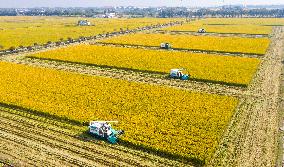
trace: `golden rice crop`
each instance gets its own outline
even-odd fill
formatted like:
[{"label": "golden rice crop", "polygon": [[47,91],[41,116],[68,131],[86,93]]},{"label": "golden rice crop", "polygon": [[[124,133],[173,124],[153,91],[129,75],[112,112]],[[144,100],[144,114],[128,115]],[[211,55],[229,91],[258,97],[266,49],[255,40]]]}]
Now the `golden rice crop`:
[{"label": "golden rice crop", "polygon": [[35,110],[70,119],[82,121],[99,120],[119,120],[118,128],[124,129],[126,132],[123,139],[128,141],[134,144],[141,145],[169,153],[190,158],[195,158],[201,161],[208,160],[214,152],[239,100],[232,97],[197,93],[165,87],[142,84],[107,78],[83,75],[54,70],[0,62],[0,102],[10,104],[16,105]]},{"label": "golden rice crop", "polygon": [[205,19],[197,20],[186,24],[170,27],[165,28],[162,30],[175,31],[192,31],[197,32],[197,30],[201,28],[205,28],[207,32],[226,33],[235,33],[256,34],[270,34],[272,31],[272,26],[275,25],[284,25],[284,19],[282,18],[207,18]]},{"label": "golden rice crop", "polygon": [[203,19],[193,22],[196,23],[206,24],[213,25],[250,25],[266,25],[270,26],[277,25],[284,25],[284,18],[206,18],[208,19]]},{"label": "golden rice crop", "polygon": [[216,56],[205,54],[199,54],[180,52],[174,52],[150,50],[127,48],[122,48],[105,46],[87,45],[80,45],[72,47],[64,48],[38,53],[28,57],[44,58],[74,62],[107,66],[112,66],[122,68],[137,69],[143,71],[161,72],[167,74],[168,74],[171,68],[186,68],[188,73],[190,73],[194,79],[207,80],[223,82],[234,84],[248,85],[258,67],[260,60],[253,58],[248,58],[225,56]]},{"label": "golden rice crop", "polygon": [[204,50],[226,52],[246,53],[255,54],[265,54],[270,42],[268,38],[252,38],[230,37],[204,36],[182,35],[160,34],[146,34],[138,33],[136,34],[127,35],[123,36],[119,36],[108,39],[101,40],[100,42],[106,43],[125,44],[137,45],[152,46],[160,46],[161,43],[165,42],[169,42],[173,48],[180,49],[185,49]]},{"label": "golden rice crop", "polygon": [[207,31],[205,32],[218,33],[234,33],[239,34],[237,33],[246,34],[270,34],[272,31],[272,27],[270,26],[249,25],[216,25],[198,24],[194,22],[193,23],[180,25],[164,28],[161,30],[172,31],[189,31],[196,32],[201,28],[203,28]]},{"label": "golden rice crop", "polygon": [[76,26],[78,20],[86,18],[66,17],[28,17],[19,16],[15,17],[0,17],[0,45],[4,48],[0,48],[0,50],[11,48],[9,47],[28,46],[32,45],[35,43],[41,44],[46,43],[49,41],[59,41],[61,38],[65,40],[69,37],[72,38],[78,38],[81,36],[92,36],[103,33],[109,32],[120,31],[120,28],[127,29],[133,29],[139,27],[159,24],[168,23],[172,21],[183,20],[181,19],[170,19],[148,18],[137,18],[127,19],[123,18],[119,19],[110,19],[88,18],[88,19],[92,24],[92,26]]}]

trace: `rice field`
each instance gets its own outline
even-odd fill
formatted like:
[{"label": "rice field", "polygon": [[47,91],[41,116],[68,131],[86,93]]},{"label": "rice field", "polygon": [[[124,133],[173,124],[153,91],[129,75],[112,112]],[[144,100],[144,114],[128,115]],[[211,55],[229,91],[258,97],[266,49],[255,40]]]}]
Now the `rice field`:
[{"label": "rice field", "polygon": [[260,60],[253,58],[248,58],[214,55],[179,52],[160,51],[130,48],[123,48],[107,46],[85,45],[78,45],[78,46],[59,49],[40,53],[32,55],[28,57],[37,58],[55,60],[78,63],[93,65],[106,66],[116,68],[123,68],[133,70],[137,70],[156,73],[162,73],[168,75],[170,70],[173,68],[185,68],[191,76],[191,79],[198,80],[225,83],[235,85],[247,86],[253,77],[260,63]]},{"label": "rice field", "polygon": [[[126,19],[128,18],[120,19],[108,19],[90,18],[68,17],[30,17],[24,16],[12,17],[8,17],[2,16],[0,19],[0,50],[9,49],[10,47],[29,46],[34,45],[34,43],[41,44],[47,43],[49,41],[54,42],[71,38],[75,39],[82,36],[84,37],[93,36],[104,33],[120,31],[121,27],[124,30],[128,29],[131,30],[136,28],[141,27],[159,24],[168,23],[172,21],[180,21],[183,19],[162,19],[148,18]],[[91,26],[77,26],[78,20],[84,20],[87,19],[91,22]]]},{"label": "rice field", "polygon": [[164,34],[136,33],[138,34],[133,34],[122,36],[115,37],[108,39],[101,40],[98,42],[103,43],[120,44],[131,45],[148,46],[159,47],[161,43],[167,42],[171,44],[173,49],[183,49],[194,50],[209,51],[226,52],[235,53],[258,54],[262,55],[265,54],[270,42],[269,38],[253,38],[231,37],[205,36],[182,35],[180,34],[176,35],[168,34]]}]

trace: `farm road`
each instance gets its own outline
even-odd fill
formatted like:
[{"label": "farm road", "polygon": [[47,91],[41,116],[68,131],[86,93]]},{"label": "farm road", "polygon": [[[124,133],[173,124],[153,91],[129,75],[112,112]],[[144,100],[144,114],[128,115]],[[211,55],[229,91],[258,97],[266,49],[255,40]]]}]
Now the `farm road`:
[{"label": "farm road", "polygon": [[229,128],[225,135],[218,151],[216,152],[215,157],[211,164],[214,166],[238,166],[243,167],[256,166],[260,167],[265,166],[275,166],[277,157],[279,126],[278,117],[280,90],[280,83],[282,69],[284,36],[283,33],[283,28],[277,27],[279,28],[274,28],[274,36],[269,50],[265,56],[253,82],[249,87],[247,91],[248,94],[257,94],[257,97],[249,96],[242,98],[239,106],[234,117],[229,126]]}]

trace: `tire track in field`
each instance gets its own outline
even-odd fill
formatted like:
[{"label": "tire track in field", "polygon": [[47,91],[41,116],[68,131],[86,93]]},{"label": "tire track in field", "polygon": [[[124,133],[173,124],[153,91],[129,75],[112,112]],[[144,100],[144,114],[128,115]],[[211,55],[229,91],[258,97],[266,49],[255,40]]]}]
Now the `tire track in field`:
[{"label": "tire track in field", "polygon": [[[39,127],[43,130],[51,130],[58,133],[63,134],[69,137],[72,137],[78,139],[77,135],[79,130],[81,134],[81,132],[86,130],[86,128],[85,127],[83,131],[81,127],[74,126],[67,124],[63,125],[62,123],[53,121],[48,119],[45,119],[41,117],[33,115],[30,119],[31,115],[24,113],[21,112],[23,111],[14,112],[16,111],[10,109],[8,110],[4,108],[0,107],[1,110],[6,112],[0,112],[0,117],[6,118],[7,119],[16,121],[19,123],[24,123],[33,126]],[[94,143],[95,145],[91,143],[86,142],[85,144],[84,142],[84,148],[95,151],[99,150],[104,152],[100,152],[100,154],[106,154],[106,153],[119,155],[123,157],[128,157],[129,161],[137,160],[142,161],[139,163],[152,162],[157,162],[159,167],[160,166],[174,166],[175,162],[169,161],[171,160],[161,158],[157,158],[157,156],[149,154],[143,154],[143,152],[138,151],[130,149],[125,148],[127,147],[117,145],[101,144],[104,142],[98,142]],[[49,126],[46,126],[45,122],[48,122]],[[70,129],[74,130],[78,132],[75,132],[71,131]],[[99,149],[95,149],[92,147],[95,147]],[[66,125],[67,126],[69,127],[65,129]],[[121,154],[125,152],[127,154]],[[94,140],[97,141],[99,140]]]},{"label": "tire track in field", "polygon": [[[10,139],[8,140],[4,138],[1,138],[0,143],[1,148],[0,152],[4,155],[2,156],[9,156],[11,160],[21,162],[21,165],[18,166],[41,166],[39,165],[46,166],[57,166],[53,164],[60,164],[60,162],[59,162],[54,159],[50,159],[50,157],[46,154],[43,153],[39,154],[36,151],[29,147],[23,146],[25,145],[15,143],[15,142]],[[14,152],[14,151],[16,147],[18,151],[16,152]],[[66,165],[67,167],[67,164],[63,165],[65,166]]]},{"label": "tire track in field", "polygon": [[278,143],[278,109],[280,90],[280,81],[282,68],[284,36],[282,28],[274,28],[274,37],[268,52],[263,60],[254,80],[247,90],[251,94],[257,94],[261,96],[257,97],[249,96],[247,98],[243,98],[227,131],[220,145],[220,147],[217,151],[214,158],[209,166],[238,166],[242,167],[255,166],[275,166],[276,163]]},{"label": "tire track in field", "polygon": [[[52,148],[48,147],[42,143],[38,142],[34,142],[21,136],[18,136],[18,134],[11,134],[11,132],[3,131],[3,129],[0,129],[0,133],[2,141],[4,139],[17,144],[24,145],[25,147],[32,148],[32,151],[38,153],[36,154],[40,154],[44,153],[46,157],[50,158],[51,159],[56,159],[61,160],[60,165],[62,161],[64,162],[63,164],[68,162],[68,165],[72,166],[76,165],[77,166],[83,166],[81,165],[87,166],[91,166],[91,164],[87,164],[87,163],[77,159],[79,157],[75,158],[73,157],[69,154],[65,154],[67,153],[60,150],[55,150],[55,148]],[[18,148],[14,148],[13,153],[14,154],[18,152],[16,149]],[[31,157],[27,156],[24,156],[25,159],[29,159]],[[33,164],[36,165],[36,161],[39,161],[37,160],[33,160]]]},{"label": "tire track in field", "polygon": [[[2,139],[5,139],[10,141],[14,143],[21,144],[27,147],[32,148],[34,152],[37,151],[37,153],[41,153],[43,152],[47,154],[49,156],[51,156],[51,159],[59,159],[65,162],[76,165],[77,166],[90,166],[88,167],[95,166],[103,166],[103,164],[100,164],[95,161],[92,162],[87,160],[80,155],[76,155],[75,151],[71,153],[72,152],[66,151],[67,147],[58,147],[58,145],[48,143],[49,138],[44,139],[40,139],[41,136],[38,134],[34,134],[31,132],[25,132],[21,131],[24,129],[16,130],[18,129],[12,129],[15,127],[6,127],[4,126],[8,126],[1,123],[0,128],[0,135]],[[40,137],[35,137],[38,135]],[[53,141],[56,142],[58,141]],[[108,166],[110,165],[105,165]]]},{"label": "tire track in field", "polygon": [[[117,149],[110,147],[108,147],[106,143],[104,146],[95,143],[89,142],[84,142],[75,137],[73,133],[69,134],[68,130],[63,134],[61,134],[62,129],[60,126],[58,132],[56,131],[56,127],[49,128],[55,130],[52,131],[40,125],[45,123],[41,120],[37,121],[32,119],[25,118],[5,111],[0,111],[0,133],[1,139],[11,140],[13,140],[9,142],[16,143],[22,145],[26,143],[32,143],[26,146],[27,147],[33,150],[37,150],[38,152],[42,152],[41,147],[48,148],[47,150],[51,149],[51,151],[47,152],[48,158],[53,159],[59,159],[63,162],[66,158],[68,164],[72,164],[76,166],[80,166],[85,163],[84,167],[88,164],[85,159],[89,159],[90,162],[93,158],[95,162],[101,162],[94,158],[101,157],[105,157],[105,162],[102,161],[99,166],[102,166],[102,164],[109,164],[106,166],[179,166],[182,164],[178,162],[172,162],[169,160],[165,160],[157,156],[152,155],[148,155],[138,151],[132,151],[126,148],[124,150],[118,147]],[[68,156],[60,159],[60,158],[62,154]],[[58,149],[61,151],[55,152],[54,150]],[[74,157],[69,158],[70,154]],[[117,147],[114,144],[113,147]],[[59,154],[58,152],[63,153]]]},{"label": "tire track in field", "polygon": [[[11,128],[7,129],[9,130],[15,132],[13,133],[18,133],[18,136],[28,136],[29,139],[32,139],[36,141],[40,141],[46,145],[50,145],[52,147],[59,148],[70,151],[71,152],[79,155],[84,158],[95,162],[99,162],[108,166],[110,166],[114,164],[121,166],[126,166],[129,164],[135,166],[142,166],[138,163],[127,160],[125,160],[121,157],[111,154],[107,154],[101,151],[97,151],[96,149],[92,149],[85,146],[83,146],[78,143],[71,141],[74,139],[67,136],[62,137],[57,133],[55,133],[51,131],[43,132],[40,130],[32,129],[32,127],[27,125],[22,125],[18,123],[19,122],[15,123],[14,122],[8,119],[6,119],[2,117],[1,123],[6,126]],[[15,129],[22,131],[22,133],[18,132],[20,131],[15,131]],[[0,129],[3,128],[0,124]],[[127,163],[122,163],[122,162],[126,162]]]}]

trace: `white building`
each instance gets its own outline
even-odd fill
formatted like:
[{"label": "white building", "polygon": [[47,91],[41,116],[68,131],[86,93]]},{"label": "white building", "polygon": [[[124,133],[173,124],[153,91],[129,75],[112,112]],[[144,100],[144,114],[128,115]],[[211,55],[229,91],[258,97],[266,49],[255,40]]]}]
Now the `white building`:
[{"label": "white building", "polygon": [[106,14],[108,18],[115,18],[116,17],[116,13],[110,13]]}]

